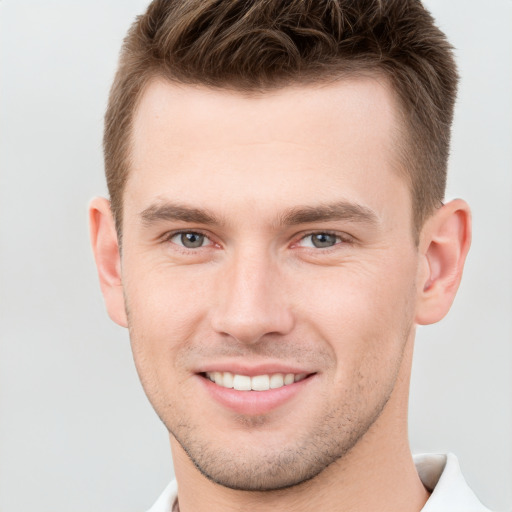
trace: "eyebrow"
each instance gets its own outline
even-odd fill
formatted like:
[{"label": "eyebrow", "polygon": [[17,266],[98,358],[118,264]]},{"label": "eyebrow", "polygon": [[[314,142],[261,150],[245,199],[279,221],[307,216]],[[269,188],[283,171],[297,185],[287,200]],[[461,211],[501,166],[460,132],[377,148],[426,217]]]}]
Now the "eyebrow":
[{"label": "eyebrow", "polygon": [[205,210],[166,202],[167,203],[156,204],[152,205],[141,212],[140,216],[144,224],[149,225],[161,221],[179,221],[209,225],[221,224],[220,220],[214,215]]},{"label": "eyebrow", "polygon": [[[278,216],[277,225],[288,226],[318,222],[335,221],[342,220],[373,225],[378,224],[378,218],[375,212],[369,208],[355,203],[342,201],[336,203],[311,206],[298,206],[290,209]],[[166,202],[158,204],[153,204],[139,214],[145,226],[162,221],[179,221],[207,225],[225,225],[223,221],[207,210]]]},{"label": "eyebrow", "polygon": [[315,222],[321,222],[342,220],[373,225],[378,224],[378,217],[374,211],[365,206],[349,202],[342,201],[332,204],[323,204],[316,206],[305,206],[293,208],[280,217],[280,224],[287,225],[294,225]]}]

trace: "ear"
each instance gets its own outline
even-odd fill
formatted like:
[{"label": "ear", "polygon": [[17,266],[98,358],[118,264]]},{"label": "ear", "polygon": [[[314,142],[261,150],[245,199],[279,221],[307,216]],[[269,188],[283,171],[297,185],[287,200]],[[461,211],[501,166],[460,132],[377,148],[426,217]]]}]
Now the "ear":
[{"label": "ear", "polygon": [[458,199],[450,202],[443,206],[431,217],[427,220],[421,232],[419,245],[421,262],[420,266],[418,288],[419,299],[417,303],[416,318],[416,323],[424,325],[439,322],[448,312],[454,299],[462,277],[463,267],[471,242],[471,215],[469,207],[464,201]]},{"label": "ear", "polygon": [[110,208],[110,203],[107,199],[98,197],[93,199],[89,206],[90,238],[100,281],[100,285],[108,313],[112,320],[123,327],[127,327],[127,320],[123,292],[120,252],[114,220]]}]

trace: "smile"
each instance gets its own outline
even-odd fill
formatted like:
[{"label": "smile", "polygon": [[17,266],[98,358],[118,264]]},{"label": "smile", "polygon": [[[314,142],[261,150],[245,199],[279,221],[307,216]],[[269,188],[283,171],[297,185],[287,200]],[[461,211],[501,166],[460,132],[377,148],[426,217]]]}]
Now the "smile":
[{"label": "smile", "polygon": [[213,372],[204,372],[204,376],[219,386],[240,391],[267,391],[271,389],[278,389],[303,380],[307,377],[306,373],[295,374],[291,373],[283,374],[284,373],[265,374],[254,376],[249,376],[227,372],[213,371]]}]

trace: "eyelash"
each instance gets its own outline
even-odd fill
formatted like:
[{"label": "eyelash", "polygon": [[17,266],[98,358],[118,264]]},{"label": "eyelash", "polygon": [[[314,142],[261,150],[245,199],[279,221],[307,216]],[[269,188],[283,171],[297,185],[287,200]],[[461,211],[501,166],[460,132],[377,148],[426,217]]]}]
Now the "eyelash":
[{"label": "eyelash", "polygon": [[[194,235],[199,235],[204,237],[211,242],[207,245],[216,245],[210,236],[206,233],[199,230],[180,230],[166,233],[160,238],[163,243],[170,242],[175,237],[179,235],[189,234]],[[181,245],[175,243],[175,245],[179,247],[188,251],[194,250]],[[202,248],[204,247],[199,247]]]},{"label": "eyelash", "polygon": [[[172,243],[186,253],[194,252],[198,249],[207,247],[213,245],[217,245],[208,234],[199,230],[180,230],[167,233],[161,237],[161,241],[164,243]],[[325,235],[335,237],[338,241],[332,246],[320,248],[304,247],[304,249],[312,249],[316,251],[328,252],[333,250],[340,245],[350,244],[354,242],[353,238],[348,235],[330,231],[321,231],[315,230],[302,235],[292,243],[292,247],[297,245],[306,239],[315,235]],[[196,248],[188,248],[183,245],[178,244],[170,241],[175,237],[184,234],[199,235],[204,237],[209,240],[210,244]]]},{"label": "eyelash", "polygon": [[[336,243],[332,246],[321,248],[313,248],[320,251],[326,252],[330,250],[335,250],[336,247],[343,244],[348,244],[353,242],[353,239],[348,235],[330,231],[312,231],[301,236],[293,245],[296,245],[309,237],[316,235],[324,235],[331,236],[337,239]],[[311,246],[306,249],[313,249]]]}]

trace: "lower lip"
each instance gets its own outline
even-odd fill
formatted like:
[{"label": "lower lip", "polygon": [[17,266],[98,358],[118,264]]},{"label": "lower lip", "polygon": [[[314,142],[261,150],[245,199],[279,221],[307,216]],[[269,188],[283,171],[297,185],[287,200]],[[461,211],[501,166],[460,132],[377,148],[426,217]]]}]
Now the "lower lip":
[{"label": "lower lip", "polygon": [[231,409],[235,413],[247,415],[260,415],[268,413],[289,401],[293,398],[312,382],[315,374],[313,374],[300,381],[275,389],[270,389],[266,391],[240,391],[230,388],[226,388],[218,385],[201,375],[197,376],[213,398],[224,407]]}]

